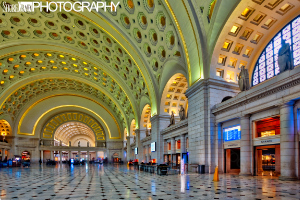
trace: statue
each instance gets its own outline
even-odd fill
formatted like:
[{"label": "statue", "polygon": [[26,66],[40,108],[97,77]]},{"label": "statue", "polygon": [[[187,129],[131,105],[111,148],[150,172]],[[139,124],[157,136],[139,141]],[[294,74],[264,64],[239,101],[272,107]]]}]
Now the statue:
[{"label": "statue", "polygon": [[148,128],[146,126],[146,137],[149,136],[150,136]]},{"label": "statue", "polygon": [[69,147],[71,147],[71,141],[69,141]]},{"label": "statue", "polygon": [[174,113],[172,110],[171,114],[172,112],[170,119],[170,123],[168,127],[172,126],[170,125],[175,125],[175,120]]},{"label": "statue", "polygon": [[62,146],[62,141],[60,139],[60,146]]},{"label": "statue", "polygon": [[289,43],[285,43],[287,42],[283,39],[281,41],[281,47],[278,52],[278,64],[280,69],[280,73],[281,73],[287,70],[292,70],[293,68],[292,56]]},{"label": "statue", "polygon": [[133,139],[135,141],[132,143],[136,143],[136,137],[135,135]]},{"label": "statue", "polygon": [[181,121],[186,119],[185,114],[185,110],[182,105],[179,106],[181,106],[179,111],[180,121]]},{"label": "statue", "polygon": [[249,74],[247,68],[246,70],[244,65],[243,67],[242,65],[241,70],[238,77],[239,78],[238,82],[240,90],[242,91],[246,91],[250,89],[249,78]]},{"label": "statue", "polygon": [[80,147],[80,140],[78,143],[78,147]]},{"label": "statue", "polygon": [[42,147],[43,143],[43,140],[41,138],[40,140],[40,144]]},{"label": "statue", "polygon": [[91,146],[89,144],[89,140],[87,143],[87,147]]}]

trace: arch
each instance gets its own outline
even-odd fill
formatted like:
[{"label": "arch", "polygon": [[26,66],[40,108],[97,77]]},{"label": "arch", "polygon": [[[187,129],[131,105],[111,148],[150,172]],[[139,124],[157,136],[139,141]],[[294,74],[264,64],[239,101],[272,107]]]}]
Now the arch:
[{"label": "arch", "polygon": [[102,126],[97,120],[90,116],[84,113],[78,112],[66,112],[64,113],[60,113],[55,115],[48,120],[45,124],[43,129],[42,130],[41,135],[42,133],[41,138],[52,138],[54,139],[56,132],[59,131],[59,133],[64,130],[60,130],[63,129],[68,128],[67,122],[70,122],[70,125],[74,127],[75,126],[80,124],[84,124],[84,126],[82,125],[80,126],[91,129],[96,140],[105,140],[105,134],[104,130]]},{"label": "arch", "polygon": [[7,135],[12,136],[12,132],[11,127],[8,121],[7,121],[3,119],[1,120],[0,121],[0,133],[3,138],[2,142]]},{"label": "arch", "polygon": [[[62,124],[58,126],[53,135],[54,139],[58,141],[62,141],[63,145],[69,146],[69,142],[71,142],[71,146],[76,146],[75,140],[76,138],[77,140],[78,136],[82,139],[83,138],[90,143],[90,147],[95,146],[96,140],[96,135],[94,131],[91,127],[87,125],[83,122],[74,121],[70,121]],[[80,146],[84,146],[86,145],[82,145]]]},{"label": "arch", "polygon": [[162,113],[170,115],[172,111],[174,112],[175,116],[177,115],[178,117],[179,113],[178,111],[182,105],[186,110],[184,111],[187,112],[188,105],[188,101],[186,97],[185,98],[185,93],[188,88],[188,84],[187,80],[183,74],[177,73],[172,76],[166,84],[163,92],[161,97],[160,110],[161,115]]},{"label": "arch", "polygon": [[260,55],[256,63],[253,71],[251,84],[254,86],[267,80],[279,74],[280,70],[277,62],[279,49],[281,48],[281,40],[286,40],[286,43],[289,43],[293,62],[293,66],[297,66],[300,65],[300,52],[299,48],[300,36],[299,38],[300,30],[300,15],[293,19],[279,31],[274,37],[266,46]]},{"label": "arch", "polygon": [[223,98],[221,102],[223,102],[228,100],[232,98],[232,96],[227,96]]},{"label": "arch", "polygon": [[135,136],[136,123],[134,118],[131,122],[130,129],[130,136]]},{"label": "arch", "polygon": [[151,131],[151,120],[150,122],[151,114],[151,106],[148,104],[144,106],[141,116],[140,123],[140,130],[146,130],[146,131],[150,129]]}]

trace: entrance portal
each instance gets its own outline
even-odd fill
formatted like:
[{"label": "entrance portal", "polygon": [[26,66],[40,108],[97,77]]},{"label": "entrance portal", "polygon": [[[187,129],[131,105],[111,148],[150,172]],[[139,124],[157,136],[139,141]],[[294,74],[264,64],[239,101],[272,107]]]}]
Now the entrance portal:
[{"label": "entrance portal", "polygon": [[270,175],[272,176],[276,176],[280,174],[280,145],[274,145],[270,146],[264,146],[256,147],[256,163],[257,175],[261,175],[266,176]]}]

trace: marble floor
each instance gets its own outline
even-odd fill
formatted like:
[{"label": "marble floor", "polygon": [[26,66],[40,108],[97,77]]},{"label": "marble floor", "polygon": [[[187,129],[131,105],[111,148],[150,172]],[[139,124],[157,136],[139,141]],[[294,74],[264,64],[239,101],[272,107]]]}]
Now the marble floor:
[{"label": "marble floor", "polygon": [[276,178],[266,177],[241,177],[233,175],[220,175],[220,182],[212,182],[213,176],[208,174],[203,175],[197,174],[160,176],[144,172],[140,172],[124,165],[109,165],[105,166],[99,165],[95,165],[77,166],[71,167],[67,165],[59,166],[44,166],[34,165],[29,168],[0,168],[0,200],[11,199],[36,199],[40,200],[47,199],[106,199],[110,200],[117,199],[141,199],[145,200],[160,199],[248,199],[300,199],[300,181],[281,181]]}]

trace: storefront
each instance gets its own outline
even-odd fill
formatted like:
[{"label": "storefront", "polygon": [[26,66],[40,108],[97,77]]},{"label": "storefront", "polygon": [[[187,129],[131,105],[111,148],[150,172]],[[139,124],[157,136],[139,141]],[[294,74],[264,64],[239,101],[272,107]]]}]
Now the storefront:
[{"label": "storefront", "polygon": [[241,134],[240,125],[236,125],[224,128],[223,127],[224,147],[224,168],[226,173],[239,173],[240,171],[240,142]]},{"label": "storefront", "polygon": [[280,117],[272,117],[255,122],[255,138],[253,139],[254,153],[254,168],[255,166],[254,173],[255,175],[272,176],[276,176],[280,175]]}]

